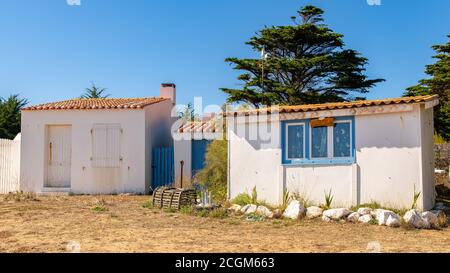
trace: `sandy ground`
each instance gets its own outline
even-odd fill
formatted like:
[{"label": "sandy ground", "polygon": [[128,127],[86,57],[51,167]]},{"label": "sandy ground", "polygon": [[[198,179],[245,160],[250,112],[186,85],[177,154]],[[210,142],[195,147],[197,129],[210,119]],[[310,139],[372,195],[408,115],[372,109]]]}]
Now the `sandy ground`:
[{"label": "sandy ground", "polygon": [[[207,218],[164,212],[157,209],[149,209],[141,206],[151,197],[141,196],[69,196],[65,197],[38,197],[39,201],[0,201],[0,252],[67,252],[67,244],[72,241],[80,244],[81,252],[264,252],[369,252],[368,247],[369,242],[378,242],[381,247],[381,252],[450,252],[450,229],[439,230],[410,230],[403,228],[395,229],[370,225],[343,223],[325,223],[318,220],[289,221],[285,220],[269,220],[262,222],[247,222],[241,217],[235,216],[224,219]],[[106,201],[107,211],[95,212],[92,208],[102,199]]]}]

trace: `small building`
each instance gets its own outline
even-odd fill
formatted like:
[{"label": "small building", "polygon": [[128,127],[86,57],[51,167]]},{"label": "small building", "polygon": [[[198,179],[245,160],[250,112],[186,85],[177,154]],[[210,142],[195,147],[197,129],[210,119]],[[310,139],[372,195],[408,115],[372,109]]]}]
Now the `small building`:
[{"label": "small building", "polygon": [[218,119],[213,115],[204,118],[202,121],[188,121],[178,120],[179,124],[174,128],[178,128],[173,134],[174,141],[175,159],[175,184],[179,187],[184,187],[192,185],[192,180],[197,172],[204,168],[205,164],[205,158],[208,146],[213,140],[223,138],[223,124],[222,119]]},{"label": "small building", "polygon": [[386,207],[399,208],[410,208],[414,201],[414,196],[420,194],[416,204],[418,209],[431,209],[435,201],[433,144],[433,107],[438,104],[438,96],[422,96],[416,97],[310,105],[288,106],[227,113],[227,131],[229,143],[228,178],[229,199],[241,193],[250,193],[255,186],[259,198],[273,204],[282,204],[284,193],[288,192],[311,203],[323,204],[328,193],[333,197],[333,207],[342,206],[348,207],[354,205],[377,202]]},{"label": "small building", "polygon": [[20,190],[42,193],[51,192],[67,192],[80,194],[146,193],[150,191],[153,171],[156,167],[151,152],[160,147],[174,148],[170,131],[173,121],[171,113],[176,97],[176,88],[174,84],[162,84],[159,97],[140,98],[76,99],[27,107],[22,112],[21,169]]}]

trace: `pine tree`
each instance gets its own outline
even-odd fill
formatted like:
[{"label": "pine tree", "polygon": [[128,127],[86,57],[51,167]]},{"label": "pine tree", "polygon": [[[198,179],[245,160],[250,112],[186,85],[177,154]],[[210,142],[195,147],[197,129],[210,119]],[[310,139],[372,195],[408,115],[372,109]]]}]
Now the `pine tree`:
[{"label": "pine tree", "polygon": [[[323,22],[323,10],[313,6],[306,6],[298,12],[298,17],[291,17],[294,25],[267,27],[263,29],[247,43],[254,51],[262,52],[262,59],[249,59],[229,58],[225,60],[233,65],[236,70],[245,71],[238,78],[243,84],[243,89],[222,88],[221,90],[229,95],[228,102],[246,102],[258,107],[262,105],[291,105],[343,101],[358,98],[376,84],[385,80],[382,79],[368,79],[364,74],[368,60],[352,49],[344,49],[343,35],[335,32],[328,28]],[[354,97],[353,93],[359,95]]]},{"label": "pine tree", "polygon": [[[425,71],[431,78],[419,80],[419,84],[408,88],[404,95],[407,96],[413,96],[435,94],[439,95],[440,103],[437,107],[434,108],[434,119],[435,129],[438,134],[448,141],[450,140],[450,40],[447,44],[441,45],[435,45],[431,48],[436,51],[436,55],[432,57],[437,60],[436,63],[427,66]],[[447,38],[450,38],[449,34]]]}]

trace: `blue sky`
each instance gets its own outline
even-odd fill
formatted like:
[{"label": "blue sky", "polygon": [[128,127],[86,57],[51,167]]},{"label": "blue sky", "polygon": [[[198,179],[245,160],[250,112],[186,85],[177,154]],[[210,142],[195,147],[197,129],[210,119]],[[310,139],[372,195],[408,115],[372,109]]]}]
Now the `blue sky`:
[{"label": "blue sky", "polygon": [[325,10],[325,22],[334,30],[343,34],[347,46],[357,50],[369,59],[368,76],[385,78],[386,82],[372,89],[369,98],[397,97],[401,95],[404,89],[424,77],[424,66],[432,62],[432,45],[447,42],[446,34],[450,34],[450,0],[381,0],[381,6],[371,6],[364,0],[186,0],[81,0],[81,6],[69,6],[66,0],[0,0],[0,96],[5,97],[12,93],[19,93],[33,104],[77,97],[93,82],[106,88],[113,97],[134,97],[157,96],[161,82],[173,82],[177,84],[179,104],[193,101],[194,96],[202,96],[205,104],[222,104],[227,97],[218,88],[223,87],[236,87],[238,74],[223,60],[227,57],[258,57],[258,53],[252,52],[245,42],[264,26],[291,24],[290,17],[304,4],[315,4]]}]

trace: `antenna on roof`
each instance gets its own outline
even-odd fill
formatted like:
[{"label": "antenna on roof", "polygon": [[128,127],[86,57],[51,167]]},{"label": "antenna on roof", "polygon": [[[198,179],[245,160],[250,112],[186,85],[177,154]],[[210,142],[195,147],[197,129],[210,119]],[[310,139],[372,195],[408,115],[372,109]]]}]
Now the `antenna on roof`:
[{"label": "antenna on roof", "polygon": [[268,59],[269,55],[265,50],[265,46],[263,46],[261,50],[260,58],[261,62],[261,67],[262,71],[261,78],[261,88],[265,87],[264,86],[264,61]]}]

